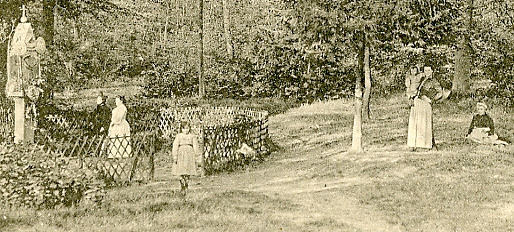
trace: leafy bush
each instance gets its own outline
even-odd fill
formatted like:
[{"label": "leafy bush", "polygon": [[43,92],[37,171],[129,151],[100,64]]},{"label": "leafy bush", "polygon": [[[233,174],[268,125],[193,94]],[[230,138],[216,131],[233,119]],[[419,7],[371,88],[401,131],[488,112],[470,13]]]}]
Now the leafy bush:
[{"label": "leafy bush", "polygon": [[73,162],[77,160],[60,157],[54,154],[45,152],[41,146],[35,145],[14,145],[0,144],[0,200],[3,204],[13,207],[52,208],[63,206],[70,206],[78,204],[82,200],[88,200],[99,204],[103,198],[105,186],[104,182],[98,179],[98,173],[88,169],[81,169],[78,164]]},{"label": "leafy bush", "polygon": [[484,91],[476,94],[477,95],[484,95],[491,98],[496,98],[501,99],[500,103],[505,106],[514,106],[514,84],[512,81],[514,77],[514,72],[511,67],[514,62],[511,57],[514,52],[507,53],[509,52],[504,51],[505,54],[494,53],[490,55],[489,61],[485,67],[485,72],[490,78],[492,85]]},{"label": "leafy bush", "polygon": [[489,88],[483,93],[480,91],[474,95],[484,95],[491,98],[495,99],[495,98],[499,99],[498,103],[502,104],[502,105],[510,107],[514,105],[514,83],[511,82],[514,77],[511,73],[507,73],[502,75],[503,76],[498,75],[491,78],[493,84],[491,88]]},{"label": "leafy bush", "polygon": [[197,89],[198,79],[193,76],[193,70],[188,70],[184,72],[177,71],[167,63],[155,66],[154,69],[144,71],[140,72],[143,74],[145,82],[142,87],[144,96],[151,97],[162,97],[185,96],[191,96],[198,92]]}]

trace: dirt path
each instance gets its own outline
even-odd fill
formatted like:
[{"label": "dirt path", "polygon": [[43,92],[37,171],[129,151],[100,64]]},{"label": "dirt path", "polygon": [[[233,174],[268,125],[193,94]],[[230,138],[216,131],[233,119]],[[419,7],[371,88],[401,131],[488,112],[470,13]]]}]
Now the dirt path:
[{"label": "dirt path", "polygon": [[[339,189],[345,186],[365,184],[371,181],[356,176],[334,177],[319,175],[318,170],[323,167],[330,166],[333,160],[340,159],[347,159],[357,162],[361,159],[373,159],[369,155],[357,156],[347,153],[345,149],[349,147],[340,144],[330,145],[335,142],[343,140],[348,137],[349,128],[338,128],[337,132],[331,133],[323,129],[323,121],[317,122],[302,120],[302,115],[322,114],[340,114],[351,107],[349,103],[340,101],[336,101],[328,103],[321,103],[316,106],[305,106],[282,115],[270,118],[270,134],[275,142],[284,150],[275,154],[267,162],[249,171],[202,178],[201,188],[211,188],[215,190],[239,190],[256,192],[280,199],[285,199],[301,206],[303,210],[293,213],[277,213],[277,217],[284,218],[296,223],[305,223],[311,221],[329,220],[346,225],[345,228],[352,228],[356,231],[404,231],[403,227],[388,222],[386,216],[370,205],[361,204],[358,200],[342,193]],[[394,160],[399,155],[392,152],[389,156],[381,158]]]}]

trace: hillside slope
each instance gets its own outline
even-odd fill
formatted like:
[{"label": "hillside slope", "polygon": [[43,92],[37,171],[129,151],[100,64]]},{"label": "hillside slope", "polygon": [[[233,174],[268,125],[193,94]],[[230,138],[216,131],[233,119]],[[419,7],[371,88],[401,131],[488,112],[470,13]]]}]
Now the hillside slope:
[{"label": "hillside slope", "polygon": [[[202,183],[202,189],[220,185],[219,191],[234,190],[262,194],[277,199],[287,200],[297,206],[294,211],[275,210],[270,212],[274,217],[302,226],[317,225],[315,230],[326,231],[338,228],[342,231],[492,231],[501,231],[512,229],[514,216],[506,214],[512,210],[514,170],[511,164],[514,160],[512,145],[503,147],[469,144],[462,139],[471,118],[474,103],[468,102],[434,105],[434,121],[436,141],[440,150],[421,152],[411,152],[406,146],[407,123],[409,109],[401,99],[393,98],[379,101],[372,107],[373,119],[363,126],[365,152],[361,154],[348,153],[347,149],[351,146],[352,102],[342,100],[318,103],[300,107],[270,119],[270,135],[282,150],[274,153],[267,162],[245,172],[206,178]],[[505,110],[494,108],[490,113],[496,120],[499,133],[506,136],[511,134],[512,119]]]},{"label": "hillside slope", "polygon": [[319,103],[294,109],[285,114],[276,116],[270,119],[270,134],[274,141],[283,149],[279,152],[274,153],[268,162],[253,170],[240,174],[230,175],[231,182],[223,184],[227,188],[262,193],[273,197],[290,201],[296,205],[298,209],[293,212],[276,212],[273,216],[301,225],[317,224],[321,230],[339,229],[354,231],[401,231],[401,226],[388,222],[387,217],[374,206],[363,204],[357,198],[344,194],[341,190],[348,186],[366,184],[371,181],[357,176],[333,176],[331,172],[339,172],[337,163],[344,162],[350,159],[361,159],[365,158],[345,153],[351,139],[351,103],[343,101],[333,101],[324,103]]},{"label": "hillside slope", "polygon": [[[510,231],[514,230],[514,149],[511,144],[503,147],[469,144],[463,138],[472,116],[473,102],[467,101],[434,105],[434,130],[439,150],[412,152],[406,147],[407,122],[409,109],[402,98],[374,99],[371,107],[373,119],[363,125],[365,153],[357,154],[346,152],[351,145],[352,102],[341,100],[317,103],[296,108],[270,118],[270,135],[278,149],[264,162],[239,170],[211,176],[193,178],[186,199],[178,195],[179,185],[178,179],[170,174],[169,154],[161,153],[157,156],[155,180],[149,183],[110,189],[102,205],[98,207],[85,206],[77,208],[40,211],[10,211],[0,219],[0,231],[84,231],[84,227],[89,231]],[[508,109],[493,107],[489,113],[495,120],[498,135],[509,138],[514,133],[514,119]]]}]

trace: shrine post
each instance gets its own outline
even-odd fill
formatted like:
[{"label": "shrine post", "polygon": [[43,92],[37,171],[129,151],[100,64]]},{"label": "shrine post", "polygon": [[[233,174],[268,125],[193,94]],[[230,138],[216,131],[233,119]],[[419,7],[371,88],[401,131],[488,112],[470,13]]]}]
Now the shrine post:
[{"label": "shrine post", "polygon": [[31,24],[27,22],[26,11],[25,5],[22,8],[22,16],[19,23],[16,28],[7,50],[7,71],[6,96],[12,98],[15,104],[14,137],[14,143],[26,142],[31,143],[34,139],[34,130],[36,125],[36,121],[35,115],[37,115],[35,103],[41,92],[40,88],[35,85],[41,78],[40,60],[39,55],[45,51],[45,43],[42,37],[35,39]]}]

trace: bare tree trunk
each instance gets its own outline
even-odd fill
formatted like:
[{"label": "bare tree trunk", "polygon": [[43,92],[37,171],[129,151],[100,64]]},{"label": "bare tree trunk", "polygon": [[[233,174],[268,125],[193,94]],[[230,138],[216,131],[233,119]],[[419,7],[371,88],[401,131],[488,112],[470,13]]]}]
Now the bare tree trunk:
[{"label": "bare tree trunk", "polygon": [[70,23],[72,28],[73,38],[76,42],[77,41],[80,39],[80,35],[79,28],[77,26],[77,22],[76,22],[77,20],[74,16],[71,20],[70,18]]},{"label": "bare tree trunk", "polygon": [[364,68],[363,66],[364,72],[365,86],[363,99],[362,118],[364,122],[370,119],[370,107],[369,107],[371,95],[372,82],[371,81],[370,57],[370,49],[368,45],[366,43],[364,50]]},{"label": "bare tree trunk", "polygon": [[204,79],[203,73],[204,57],[204,6],[204,0],[199,0],[200,2],[200,21],[199,19],[200,27],[200,49],[199,54],[200,58],[199,71],[199,98],[203,98],[205,94]]},{"label": "bare tree trunk", "polygon": [[471,71],[471,64],[470,49],[468,44],[467,39],[464,38],[461,42],[458,48],[455,59],[456,59],[455,68],[455,72],[454,77],[452,83],[452,97],[460,98],[465,96],[469,94],[470,90],[470,78],[469,78]]},{"label": "bare tree trunk", "polygon": [[[72,30],[73,39],[75,42],[79,42],[79,46],[83,46],[80,43],[80,34],[78,26],[77,28],[77,23],[78,17],[73,17],[73,18],[69,20]],[[68,58],[64,58],[67,59],[62,62],[64,62],[64,66],[68,72],[67,71],[68,77],[68,78],[72,79],[75,72],[73,71],[75,70],[74,67],[75,61],[73,56],[72,56]]]},{"label": "bare tree trunk", "polygon": [[227,0],[222,0],[223,10],[223,23],[225,39],[226,47],[228,56],[230,59],[233,58],[234,53],[233,52],[232,42],[231,38],[230,25],[230,13],[227,3],[228,5]]},{"label": "bare tree trunk", "polygon": [[169,19],[169,14],[170,6],[169,1],[166,5],[165,28],[164,26],[163,40],[160,42],[165,43],[167,42],[168,29]]},{"label": "bare tree trunk", "polygon": [[54,12],[55,4],[56,4],[55,0],[43,0],[43,12],[42,10],[44,25],[43,23],[44,29],[44,34],[42,37],[44,38],[45,42],[48,45],[52,45],[53,43],[54,29]]},{"label": "bare tree trunk", "polygon": [[[55,23],[56,19],[55,16],[55,12],[56,0],[42,0],[42,7],[43,35],[41,36],[44,40],[47,47],[47,50],[53,44],[54,40],[54,35]],[[54,94],[55,75],[45,75],[47,84],[46,87],[44,87],[42,99],[45,99],[42,101],[53,98]]]},{"label": "bare tree trunk", "polygon": [[473,25],[472,23],[473,19],[473,0],[468,0],[466,31],[465,31],[457,51],[455,65],[455,72],[454,77],[452,83],[452,97],[457,98],[464,97],[470,94],[470,78],[472,63],[471,53],[472,53],[470,38],[470,34],[472,33]]},{"label": "bare tree trunk", "polygon": [[362,141],[362,77],[364,70],[364,61],[365,53],[364,49],[365,45],[365,37],[363,36],[359,38],[360,42],[358,58],[358,70],[356,74],[355,99],[354,108],[355,106],[354,113],[354,120],[352,136],[352,146],[350,151],[359,153],[363,152]]}]

